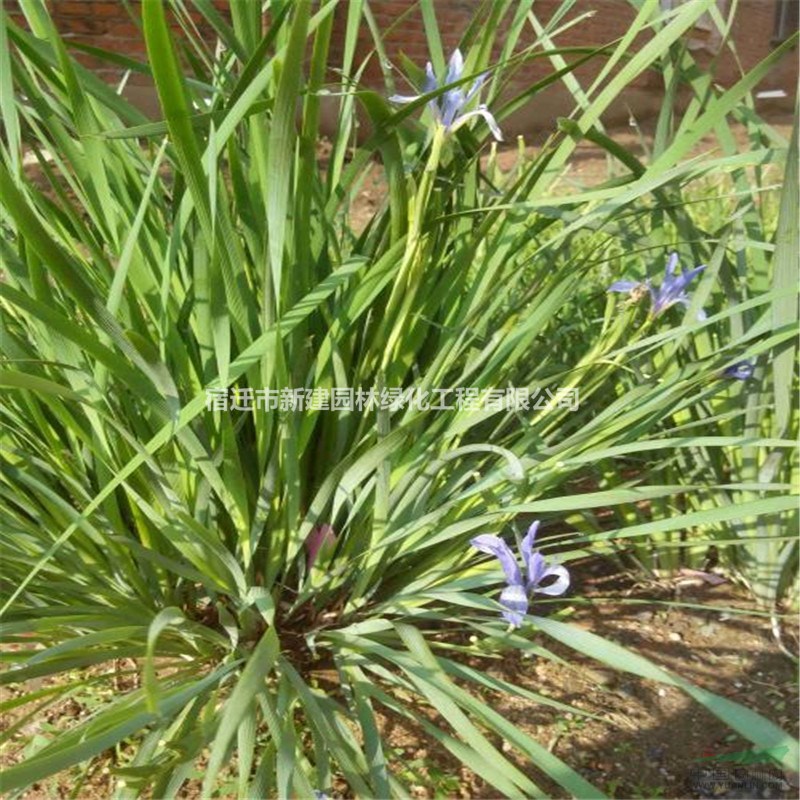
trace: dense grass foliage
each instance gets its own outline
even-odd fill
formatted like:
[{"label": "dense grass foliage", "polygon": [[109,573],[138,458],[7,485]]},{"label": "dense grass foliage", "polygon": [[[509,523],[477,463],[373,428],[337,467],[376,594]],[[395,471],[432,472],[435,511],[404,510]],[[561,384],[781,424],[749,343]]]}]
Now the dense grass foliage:
[{"label": "dense grass foliage", "polygon": [[[797,581],[795,376],[797,149],[755,116],[749,93],[793,43],[789,42],[725,92],[694,65],[681,36],[708,12],[727,39],[730,22],[710,0],[696,0],[664,14],[655,0],[638,1],[629,35],[598,50],[559,49],[561,34],[579,22],[568,1],[545,25],[530,0],[487,2],[459,45],[465,64],[448,79],[432,1],[421,2],[437,85],[403,106],[363,84],[355,46],[360,29],[374,35],[373,59],[386,60],[367,2],[265,2],[232,1],[230,24],[205,0],[193,3],[219,35],[219,44],[198,37],[183,2],[144,1],[142,22],[149,63],[106,58],[154,78],[164,118],[152,122],[72,58],[40,0],[25,0],[26,31],[3,16],[0,32],[2,259],[0,310],[2,610],[6,683],[55,679],[24,698],[29,712],[3,738],[67,694],[88,691],[79,676],[102,682],[103,664],[135,663],[135,682],[5,772],[3,787],[12,793],[122,745],[116,797],[173,797],[201,762],[206,797],[232,774],[239,798],[308,796],[337,787],[364,798],[408,795],[384,752],[381,719],[398,715],[444,747],[504,796],[542,796],[535,777],[543,774],[576,798],[603,794],[480,697],[479,688],[551,701],[467,666],[461,655],[515,648],[549,659],[552,639],[611,666],[678,686],[759,747],[785,747],[787,766],[797,762],[797,744],[769,721],[565,620],[562,597],[534,602],[521,627],[508,628],[496,599],[502,571],[468,543],[479,533],[518,537],[531,517],[542,521],[538,544],[553,565],[587,554],[621,554],[648,570],[700,565],[713,542],[772,613]],[[576,111],[556,122],[546,145],[505,174],[485,159],[492,136],[480,101],[499,126],[555,79],[575,94]],[[605,134],[602,116],[624,87],[647,69],[664,73],[667,98],[690,90],[686,109],[664,105],[649,158],[641,162]],[[584,138],[608,150],[617,176],[591,189],[565,192],[558,182]],[[652,306],[646,280],[658,289],[672,251],[684,269],[705,265],[671,307]],[[387,183],[386,201],[357,229],[347,211],[360,185],[378,169]],[[532,57],[550,59],[552,78],[513,97],[505,90],[516,67]],[[322,102],[335,105],[336,128],[325,160],[318,151]],[[445,105],[485,73],[480,90],[450,118]],[[589,60],[597,68],[592,85],[579,86],[572,70]],[[352,407],[323,408],[335,391],[352,390]],[[403,63],[410,85],[423,88],[423,65]],[[729,129],[735,119],[746,125],[749,146],[739,148]],[[335,15],[343,61],[328,61]],[[754,374],[741,381],[725,370],[752,360]],[[639,284],[628,296],[605,291],[620,279]],[[714,154],[695,155],[708,134],[720,143]],[[366,136],[356,139],[358,113],[370,122]],[[640,50],[629,49],[638,33],[649,34]]]}]

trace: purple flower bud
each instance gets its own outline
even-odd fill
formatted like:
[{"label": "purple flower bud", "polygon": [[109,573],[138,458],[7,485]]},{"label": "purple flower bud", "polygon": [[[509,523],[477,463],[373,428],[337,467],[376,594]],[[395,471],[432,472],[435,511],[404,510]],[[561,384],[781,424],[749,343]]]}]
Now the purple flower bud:
[{"label": "purple flower bud", "polygon": [[306,539],[305,544],[307,551],[307,569],[311,569],[323,547],[330,548],[336,543],[336,536],[333,527],[329,524],[325,523],[314,527]]}]

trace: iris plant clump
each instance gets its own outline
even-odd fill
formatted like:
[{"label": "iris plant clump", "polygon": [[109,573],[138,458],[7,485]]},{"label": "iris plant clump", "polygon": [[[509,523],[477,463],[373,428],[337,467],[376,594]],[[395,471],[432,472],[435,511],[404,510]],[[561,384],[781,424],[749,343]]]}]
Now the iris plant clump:
[{"label": "iris plant clump", "polygon": [[[488,73],[483,73],[476,78],[466,93],[461,87],[450,88],[440,96],[429,101],[428,105],[436,121],[444,127],[446,131],[454,132],[471,118],[480,116],[485,120],[496,140],[501,142],[503,138],[497,122],[485,104],[481,104],[473,111],[463,111],[477,95],[484,83]],[[426,79],[420,95],[392,95],[389,100],[395,103],[411,103],[443,86],[449,86],[459,81],[462,77],[464,69],[464,61],[461,51],[457,48],[451,56],[443,84],[438,82],[430,61],[426,65]]]},{"label": "iris plant clump", "polygon": [[[570,582],[568,571],[561,565],[548,566],[543,556],[533,549],[539,524],[536,520],[529,528],[521,544],[521,549],[524,565],[524,573],[520,570],[517,558],[506,543],[498,536],[490,534],[479,535],[471,540],[472,546],[483,552],[494,556],[499,560],[507,581],[507,586],[500,594],[500,603],[507,609],[501,614],[513,627],[522,626],[523,616],[528,612],[530,595],[534,592],[552,596],[562,595],[568,589]],[[556,578],[553,582],[543,585],[544,581],[549,578]]]},{"label": "iris plant clump", "polygon": [[[715,331],[667,330],[638,349],[626,315],[597,333],[597,287],[575,279],[575,264],[678,237],[654,208],[653,190],[667,180],[676,205],[696,173],[689,154],[740,106],[754,119],[738,84],[726,92],[707,80],[679,44],[712,0],[683,3],[665,15],[657,3],[633,3],[628,36],[603,47],[553,49],[563,24],[574,25],[572,0],[560,0],[537,36],[537,3],[484,2],[439,79],[429,64],[418,106],[430,105],[433,129],[411,137],[381,91],[358,89],[383,36],[367,3],[230,0],[231,24],[209,2],[156,1],[137,4],[147,57],[134,67],[152,76],[160,104],[157,123],[76,61],[43,2],[25,2],[0,15],[0,259],[0,565],[0,612],[5,682],[26,692],[0,699],[17,721],[2,731],[4,793],[81,794],[85,778],[110,797],[407,797],[420,788],[392,747],[395,721],[447,750],[497,797],[543,797],[552,786],[556,796],[602,798],[602,791],[497,709],[497,690],[520,697],[544,724],[558,709],[517,686],[515,674],[488,678],[484,662],[508,651],[563,650],[678,687],[759,749],[787,745],[786,766],[796,763],[797,742],[768,720],[571,621],[527,613],[534,595],[564,595],[571,575],[536,550],[537,522],[516,545],[493,535],[516,516],[546,510],[570,522],[562,558],[612,555],[622,540],[664,560],[681,532],[694,531],[680,557],[705,550],[715,531],[748,551],[745,566],[776,600],[796,575],[796,499],[785,492],[795,457],[758,471],[776,449],[794,447],[789,392],[794,350],[794,194],[774,247],[755,250],[762,267],[742,274],[742,323],[756,333],[738,342],[724,323]],[[494,109],[500,123],[533,105],[548,84],[577,87],[575,125],[587,134],[644,70],[660,69],[694,89],[693,118],[638,180],[606,183],[601,204],[592,190],[561,198],[561,177],[578,156],[579,137],[559,136],[505,174],[457,128],[480,116],[499,140],[500,128],[481,100],[489,54],[499,55],[492,73],[508,98]],[[718,201],[724,217],[693,222],[699,204],[686,202],[680,238],[722,264],[745,211],[761,202],[760,170],[745,170]],[[770,350],[774,361],[745,417],[738,391],[714,393],[726,364]],[[651,293],[653,317],[674,303],[688,303],[687,287],[703,267],[678,275],[674,255],[660,288],[633,283],[612,290]],[[388,199],[352,214],[359,187],[377,179]],[[438,3],[420,3],[432,52],[443,52],[435,31]],[[52,713],[60,717],[45,738],[22,722]],[[773,241],[756,214],[747,218],[747,241]],[[770,136],[752,162],[776,162],[782,150]],[[493,558],[478,582],[470,541]],[[549,71],[537,84],[516,80],[536,60]],[[706,157],[702,171],[728,176],[731,160]],[[500,606],[485,625],[485,595],[499,584]],[[570,73],[595,68],[597,85],[579,87]],[[637,361],[660,370],[663,381],[640,381]],[[793,45],[789,39],[768,57],[775,63]],[[482,635],[479,645],[462,637],[466,625]],[[318,158],[324,122],[331,149]],[[374,133],[356,136],[363,112]],[[364,35],[377,46],[359,62]],[[631,58],[632,42],[649,39]]]},{"label": "iris plant clump", "polygon": [[[625,293],[635,297],[640,290],[645,289],[649,292],[651,300],[650,317],[655,318],[672,306],[678,304],[688,307],[691,302],[691,297],[687,294],[686,290],[691,281],[705,269],[705,265],[701,265],[689,270],[685,270],[677,275],[678,254],[674,252],[670,256],[661,285],[656,289],[649,279],[642,282],[624,280],[618,281],[609,286],[607,292],[614,292]],[[697,315],[698,320],[704,320],[707,316],[701,308]]]}]

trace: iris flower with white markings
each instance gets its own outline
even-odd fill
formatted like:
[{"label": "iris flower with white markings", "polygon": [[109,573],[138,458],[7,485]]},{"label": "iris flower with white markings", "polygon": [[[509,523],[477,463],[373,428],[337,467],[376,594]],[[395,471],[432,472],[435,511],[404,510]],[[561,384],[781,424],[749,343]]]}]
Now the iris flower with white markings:
[{"label": "iris flower with white markings", "polygon": [[[480,116],[485,120],[496,140],[502,141],[503,137],[495,119],[485,104],[479,104],[475,110],[463,112],[479,92],[488,74],[484,73],[478,76],[466,92],[460,87],[451,88],[438,97],[430,100],[428,104],[437,122],[443,126],[447,131],[454,132],[472,117]],[[426,79],[420,95],[392,95],[389,100],[395,103],[408,103],[413,102],[443,86],[448,86],[460,80],[463,74],[464,63],[461,51],[457,48],[451,56],[443,84],[438,82],[430,62],[426,63]]]},{"label": "iris flower with white markings", "polygon": [[755,363],[750,360],[743,360],[732,365],[723,370],[723,376],[729,378],[744,381],[748,380],[753,376],[755,368]]},{"label": "iris flower with white markings", "polygon": [[[675,304],[679,304],[687,307],[691,304],[691,299],[686,290],[690,282],[705,269],[705,265],[701,265],[690,270],[675,274],[678,262],[678,254],[673,252],[670,256],[662,283],[656,291],[649,279],[643,282],[628,281],[624,280],[613,283],[606,291],[611,292],[617,292],[630,294],[635,296],[638,291],[644,288],[649,292],[651,300],[651,307],[650,316],[656,317]],[[706,319],[706,313],[701,309],[697,315],[698,320]]]},{"label": "iris flower with white markings", "polygon": [[[517,559],[507,544],[500,537],[490,534],[483,534],[471,539],[471,545],[482,552],[493,555],[499,560],[506,578],[507,585],[500,595],[500,604],[506,609],[502,615],[514,627],[521,626],[524,614],[528,611],[530,594],[534,592],[552,596],[562,595],[570,585],[569,573],[562,565],[547,566],[544,557],[533,549],[534,542],[539,525],[537,520],[529,528],[521,544],[521,551],[524,563],[524,574],[520,569]],[[547,578],[555,578],[554,582],[542,585]]]}]

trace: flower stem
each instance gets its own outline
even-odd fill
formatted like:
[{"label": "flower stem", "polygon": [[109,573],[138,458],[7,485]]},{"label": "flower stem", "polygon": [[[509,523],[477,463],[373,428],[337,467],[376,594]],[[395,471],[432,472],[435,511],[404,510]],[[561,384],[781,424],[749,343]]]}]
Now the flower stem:
[{"label": "flower stem", "polygon": [[387,307],[386,320],[394,323],[385,348],[380,372],[385,371],[393,360],[417,292],[420,274],[424,264],[423,252],[421,247],[423,222],[439,165],[443,146],[447,131],[441,124],[437,124],[434,131],[430,153],[420,181],[419,187],[409,204],[410,225],[403,260]]}]

